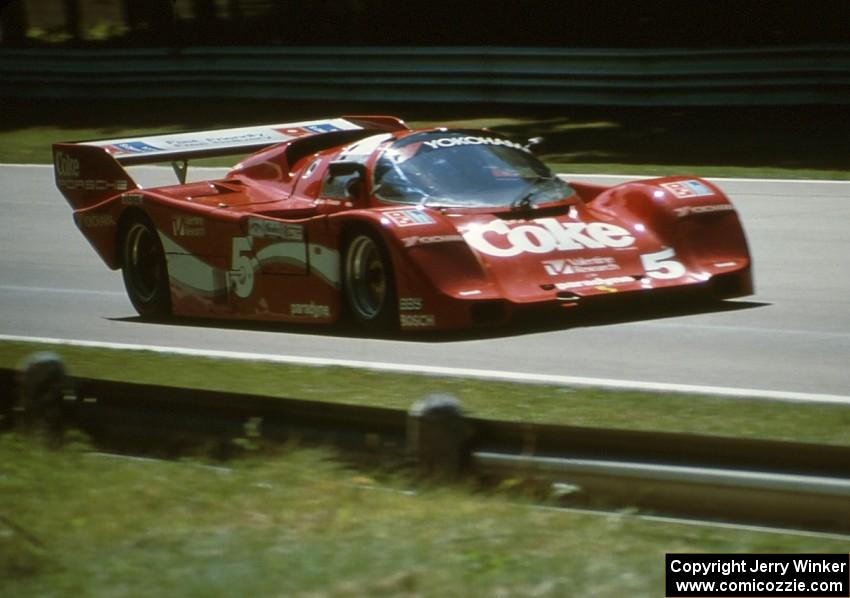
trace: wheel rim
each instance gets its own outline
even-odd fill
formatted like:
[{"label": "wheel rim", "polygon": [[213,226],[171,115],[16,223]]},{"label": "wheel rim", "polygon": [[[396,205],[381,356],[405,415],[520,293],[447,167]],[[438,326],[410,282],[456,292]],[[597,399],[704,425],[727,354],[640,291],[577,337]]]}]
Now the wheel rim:
[{"label": "wheel rim", "polygon": [[151,230],[143,224],[137,223],[132,226],[127,236],[127,251],[126,260],[129,284],[139,300],[143,302],[149,302],[154,298],[161,284],[161,272],[160,263],[162,259],[160,245]]},{"label": "wheel rim", "polygon": [[347,252],[346,263],[347,289],[352,308],[362,319],[373,319],[380,313],[387,299],[389,284],[387,268],[377,245],[369,236],[358,236],[352,241]]}]

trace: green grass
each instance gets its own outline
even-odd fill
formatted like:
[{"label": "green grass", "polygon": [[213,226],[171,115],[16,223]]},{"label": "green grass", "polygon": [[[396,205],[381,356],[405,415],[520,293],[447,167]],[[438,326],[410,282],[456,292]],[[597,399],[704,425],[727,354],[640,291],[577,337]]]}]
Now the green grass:
[{"label": "green grass", "polygon": [[496,596],[663,596],[663,565],[665,552],[847,552],[848,542],[826,538],[645,521],[627,512],[604,516],[537,508],[523,500],[472,492],[462,487],[421,487],[410,482],[342,468],[329,452],[301,449],[237,460],[226,469],[193,462],[162,462],[131,460],[91,454],[82,444],[59,451],[47,450],[37,441],[6,433],[0,439],[0,592],[17,598],[63,596]]},{"label": "green grass", "polygon": [[[559,172],[581,173],[670,174],[752,177],[850,179],[850,123],[841,107],[626,108],[480,106],[476,105],[365,104],[269,102],[257,100],[233,101],[133,100],[98,102],[96,110],[91,109],[91,102],[73,101],[6,102],[0,108],[4,116],[0,124],[0,163],[50,163],[50,145],[57,141],[114,138],[128,135],[294,121],[346,114],[394,114],[405,118],[411,126],[487,127],[518,140],[541,135],[546,141],[541,157]],[[239,159],[214,161],[216,165],[230,165]]]},{"label": "green grass", "polygon": [[[111,138],[117,138],[129,133],[135,133],[139,131],[129,131],[119,128],[105,126],[97,127],[68,128],[46,125],[42,126],[30,126],[12,130],[0,130],[0,163],[12,163],[41,164],[52,163],[52,144],[56,142]],[[142,132],[152,134],[174,130],[169,127],[151,127]]]},{"label": "green grass", "polygon": [[692,433],[747,438],[762,438],[850,446],[850,408],[839,406],[625,392],[492,382],[478,380],[383,373],[342,367],[310,367],[156,354],[148,351],[121,351],[79,347],[41,345],[17,342],[0,342],[0,367],[14,367],[25,356],[37,350],[53,350],[63,356],[72,375],[134,382],[218,390],[321,401],[389,407],[405,410],[416,400],[434,392],[448,393],[457,397],[470,415],[492,419],[585,426]]}]

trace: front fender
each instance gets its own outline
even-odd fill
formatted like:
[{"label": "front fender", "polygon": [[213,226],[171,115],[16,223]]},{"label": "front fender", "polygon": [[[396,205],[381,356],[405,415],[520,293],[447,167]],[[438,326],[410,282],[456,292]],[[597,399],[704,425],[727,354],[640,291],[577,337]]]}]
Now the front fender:
[{"label": "front fender", "polygon": [[403,328],[405,321],[432,322],[438,327],[451,327],[468,323],[468,314],[457,311],[457,299],[478,299],[483,300],[497,298],[498,294],[478,257],[469,247],[453,224],[437,210],[404,208],[398,209],[349,211],[329,218],[331,224],[342,238],[351,227],[367,226],[379,234],[389,250],[395,275],[396,288]]},{"label": "front fender", "polygon": [[728,245],[728,250],[748,255],[748,251],[736,210],[726,195],[714,184],[706,180],[692,177],[665,177],[631,182],[616,186],[600,194],[587,204],[588,209],[599,217],[622,218],[643,224],[652,230],[661,241],[680,250],[702,250]]}]

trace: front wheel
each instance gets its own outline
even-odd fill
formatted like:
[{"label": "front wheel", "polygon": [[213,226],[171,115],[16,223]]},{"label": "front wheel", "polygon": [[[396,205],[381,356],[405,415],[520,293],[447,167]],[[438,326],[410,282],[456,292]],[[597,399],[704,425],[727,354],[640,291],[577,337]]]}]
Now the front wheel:
[{"label": "front wheel", "polygon": [[373,331],[385,331],[395,328],[398,323],[396,294],[391,262],[385,246],[374,232],[363,230],[352,234],[345,245],[345,253],[343,265],[343,288],[347,307],[354,322],[362,328]]},{"label": "front wheel", "polygon": [[162,317],[170,313],[170,293],[168,272],[163,248],[154,226],[146,217],[136,216],[126,227],[122,242],[122,271],[125,288],[134,307],[142,317]]}]

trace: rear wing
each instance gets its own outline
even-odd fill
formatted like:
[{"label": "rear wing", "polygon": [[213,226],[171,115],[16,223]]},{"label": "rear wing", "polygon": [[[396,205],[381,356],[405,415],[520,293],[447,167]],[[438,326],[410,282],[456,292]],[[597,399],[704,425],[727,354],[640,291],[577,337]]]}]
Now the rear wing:
[{"label": "rear wing", "polygon": [[139,187],[126,171],[124,166],[166,162],[171,162],[181,183],[185,182],[188,159],[245,154],[274,145],[320,134],[367,129],[375,129],[385,131],[407,129],[406,125],[398,118],[386,116],[349,116],[339,118],[226,129],[130,137],[118,139],[57,143],[53,145],[54,169],[57,186],[72,207],[78,209],[92,205],[107,198]]}]

